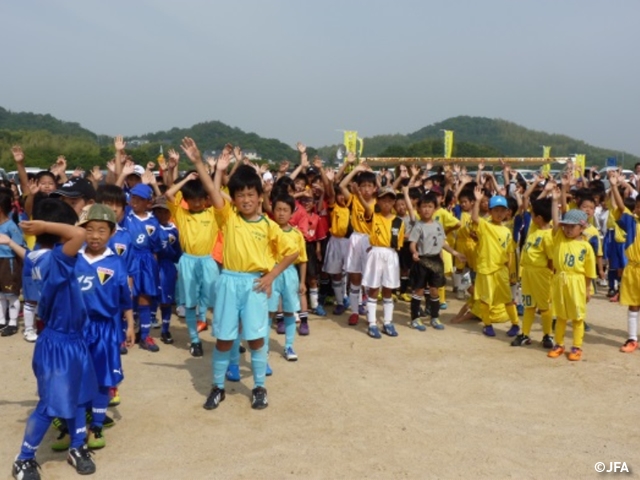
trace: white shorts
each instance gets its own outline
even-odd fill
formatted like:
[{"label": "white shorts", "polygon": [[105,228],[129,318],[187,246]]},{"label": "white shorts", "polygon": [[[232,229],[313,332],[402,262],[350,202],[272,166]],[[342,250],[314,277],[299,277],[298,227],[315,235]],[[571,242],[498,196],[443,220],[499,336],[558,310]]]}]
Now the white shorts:
[{"label": "white shorts", "polygon": [[392,289],[400,287],[400,278],[399,257],[397,251],[386,247],[377,247],[373,246],[368,254],[363,276],[362,285],[368,288],[378,288],[382,287]]},{"label": "white shorts", "polygon": [[323,267],[323,271],[328,274],[335,275],[344,273],[348,257],[350,242],[349,238],[339,237],[334,237],[330,237],[327,245]]},{"label": "white shorts", "polygon": [[346,270],[348,273],[363,274],[367,260],[367,250],[370,246],[369,240],[369,236],[361,233],[353,232],[349,239],[349,248],[348,252]]}]

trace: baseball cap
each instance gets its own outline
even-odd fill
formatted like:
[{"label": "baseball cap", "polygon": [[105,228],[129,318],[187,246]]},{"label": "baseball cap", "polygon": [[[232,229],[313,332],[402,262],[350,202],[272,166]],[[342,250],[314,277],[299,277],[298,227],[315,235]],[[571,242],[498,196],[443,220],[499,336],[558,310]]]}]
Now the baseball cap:
[{"label": "baseball cap", "polygon": [[109,207],[103,204],[93,204],[88,208],[84,209],[80,217],[78,224],[80,226],[84,225],[91,221],[103,221],[111,223],[115,225],[116,223],[116,219],[115,212]]},{"label": "baseball cap", "polygon": [[379,198],[381,198],[387,195],[392,195],[390,196],[396,197],[396,193],[393,189],[392,187],[384,187],[380,189],[379,190],[377,196]]},{"label": "baseball cap", "polygon": [[152,188],[145,184],[139,183],[130,190],[130,194],[137,196],[146,200],[152,200]]},{"label": "baseball cap", "polygon": [[141,177],[145,172],[145,168],[139,165],[135,165],[134,168],[133,175],[136,175]]},{"label": "baseball cap", "polygon": [[156,198],[151,208],[153,209],[158,208],[169,209],[166,197],[162,196],[157,198]]},{"label": "baseball cap", "polygon": [[562,219],[559,223],[562,224],[577,225],[586,226],[588,218],[587,214],[581,210],[577,209],[572,209],[565,213]]},{"label": "baseball cap", "polygon": [[508,208],[508,206],[507,201],[505,197],[500,195],[492,196],[489,202],[489,209],[491,209],[497,207],[501,207]]},{"label": "baseball cap", "polygon": [[96,195],[95,189],[90,181],[84,178],[75,177],[70,179],[55,191],[50,194],[50,196],[55,197],[62,196],[70,198],[76,198],[95,199]]}]

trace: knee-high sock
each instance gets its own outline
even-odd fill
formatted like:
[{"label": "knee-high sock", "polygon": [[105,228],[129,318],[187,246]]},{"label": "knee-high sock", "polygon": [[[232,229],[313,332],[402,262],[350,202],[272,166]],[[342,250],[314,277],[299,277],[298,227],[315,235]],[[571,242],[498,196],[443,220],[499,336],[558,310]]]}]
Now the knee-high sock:
[{"label": "knee-high sock", "polygon": [[440,300],[439,296],[437,297],[430,297],[429,305],[430,311],[430,315],[432,319],[436,319],[439,317],[440,307]]},{"label": "knee-high sock", "polygon": [[206,315],[208,307],[206,302],[204,299],[200,299],[197,309],[197,320],[203,322],[207,321],[206,320]]},{"label": "knee-high sock", "polygon": [[341,281],[332,281],[332,286],[336,305],[342,305],[344,300],[344,299],[343,295],[344,291],[343,285]]},{"label": "knee-high sock", "polygon": [[409,277],[405,276],[401,276],[400,281],[400,293],[403,294],[407,292],[408,288],[409,281]]},{"label": "knee-high sock", "polygon": [[618,270],[609,268],[608,271],[607,278],[608,276],[608,286],[610,290],[615,290],[616,286],[617,275],[617,271]]},{"label": "knee-high sock", "polygon": [[110,400],[109,395],[109,387],[105,387],[101,386],[98,390],[98,394],[95,396],[91,406],[92,414],[92,420],[91,425],[94,426],[102,427],[104,422],[105,417],[107,412],[107,408]]},{"label": "knee-high sock", "polygon": [[9,325],[17,326],[18,322],[18,318],[20,309],[20,303],[18,295],[7,295],[7,299],[9,308]]},{"label": "knee-high sock", "polygon": [[295,315],[288,315],[284,317],[285,331],[285,348],[292,347],[295,339],[296,326],[295,319]]},{"label": "knee-high sock", "polygon": [[567,319],[562,318],[558,317],[556,320],[555,333],[555,341],[557,345],[564,346],[564,339],[566,328]]},{"label": "knee-high sock", "polygon": [[200,342],[197,330],[196,311],[195,307],[191,308],[185,308],[185,321],[188,331],[191,343],[196,343]]},{"label": "knee-high sock", "polygon": [[367,318],[369,325],[375,325],[376,323],[377,298],[368,297],[367,308]]},{"label": "knee-high sock", "polygon": [[167,333],[169,331],[172,309],[171,305],[162,305],[161,307],[162,327],[162,331],[163,333]]},{"label": "knee-high sock", "polygon": [[23,310],[24,320],[25,329],[35,329],[35,305],[29,302],[25,302]]},{"label": "knee-high sock", "polygon": [[572,320],[573,332],[573,346],[575,347],[582,348],[583,339],[584,335],[584,320]]},{"label": "knee-high sock", "polygon": [[457,272],[453,273],[453,281],[454,287],[459,289],[462,288],[462,281],[463,275],[462,271]]},{"label": "knee-high sock", "polygon": [[40,400],[35,409],[28,418],[25,429],[25,432],[18,459],[23,460],[31,459],[35,458],[36,452],[48,429],[53,419],[46,414],[46,408],[41,400]]},{"label": "knee-high sock", "polygon": [[269,315],[268,320],[268,327],[266,331],[266,334],[264,338],[264,344],[266,348],[266,352],[268,356],[269,350],[269,345],[270,335],[272,324],[272,319]]},{"label": "knee-high sock", "polygon": [[85,444],[86,434],[87,434],[86,423],[86,411],[85,406],[77,407],[75,417],[71,419],[66,419],[70,437],[70,448],[79,448]]},{"label": "knee-high sock", "polygon": [[157,321],[157,317],[158,303],[155,297],[154,296],[151,300],[150,305],[150,314],[153,322]]},{"label": "knee-high sock", "polygon": [[351,285],[350,290],[350,296],[349,294],[350,299],[351,309],[353,313],[358,313],[358,309],[360,297],[360,289],[361,291],[360,285]]},{"label": "knee-high sock", "polygon": [[505,308],[510,320],[513,325],[517,325],[520,323],[519,322],[516,305],[514,304],[509,304],[511,305],[506,305]]},{"label": "knee-high sock", "polygon": [[629,310],[627,314],[628,326],[628,338],[637,341],[638,339],[638,324],[639,312],[635,311],[635,312]]},{"label": "knee-high sock", "polygon": [[267,357],[267,353],[266,346],[262,345],[264,346],[256,350],[250,349],[251,357],[251,364],[255,387],[264,387],[266,373]]},{"label": "knee-high sock", "polygon": [[490,308],[489,304],[482,302],[480,302],[480,315],[482,323],[486,326],[490,326],[492,323],[490,315]]},{"label": "knee-high sock", "polygon": [[527,307],[524,311],[523,319],[522,334],[529,336],[530,334],[531,328],[535,319],[536,307]]},{"label": "knee-high sock", "polygon": [[4,295],[0,295],[0,324],[2,325],[6,325],[7,323],[6,315],[7,313],[7,309],[8,303],[5,296]]},{"label": "knee-high sock", "polygon": [[[235,339],[232,347],[230,351],[229,361],[229,365],[239,365],[240,357],[240,351],[239,351],[241,340],[241,336],[240,333],[236,339]],[[215,370],[215,361],[216,360],[212,359],[212,365]]]},{"label": "knee-high sock", "polygon": [[312,309],[316,309],[318,306],[318,288],[310,288],[309,291],[309,307]]},{"label": "knee-high sock", "polygon": [[219,351],[216,346],[214,350],[212,361],[213,365],[213,383],[221,389],[224,389],[225,385],[225,377],[226,373],[230,360],[230,351],[223,352]]},{"label": "knee-high sock", "polygon": [[552,335],[552,314],[551,309],[549,309],[541,313],[541,320],[543,332],[546,335]]},{"label": "knee-high sock", "polygon": [[446,303],[446,296],[445,287],[440,287],[438,290],[439,299],[440,303]]},{"label": "knee-high sock", "polygon": [[383,298],[383,323],[386,325],[392,323],[393,319],[394,305],[392,298]]},{"label": "knee-high sock", "polygon": [[414,294],[412,297],[410,305],[411,319],[414,320],[420,317],[420,313],[421,297]]},{"label": "knee-high sock", "polygon": [[140,336],[142,342],[148,337],[150,331],[151,325],[151,315],[150,306],[146,305],[139,305],[138,309],[138,313],[140,321]]}]

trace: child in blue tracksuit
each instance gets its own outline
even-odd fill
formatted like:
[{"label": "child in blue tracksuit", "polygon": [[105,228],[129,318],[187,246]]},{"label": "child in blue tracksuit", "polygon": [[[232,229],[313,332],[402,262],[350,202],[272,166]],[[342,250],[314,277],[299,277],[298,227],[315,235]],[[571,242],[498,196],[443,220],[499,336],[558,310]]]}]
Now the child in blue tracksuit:
[{"label": "child in blue tracksuit", "polygon": [[84,228],[74,226],[77,216],[72,207],[56,199],[44,199],[35,209],[33,221],[22,222],[21,226],[25,234],[36,235],[38,244],[47,251],[38,257],[32,268],[32,278],[37,283],[42,294],[38,306],[38,313],[45,326],[35,345],[32,364],[37,383],[39,400],[27,423],[21,449],[13,465],[12,473],[15,478],[40,479],[35,454],[53,418],[58,417],[66,420],[71,434],[71,442],[67,460],[80,474],[92,474],[96,468],[86,444],[85,406],[94,399],[97,393],[97,382],[94,368],[83,333],[88,317],[82,297],[80,284],[75,280],[75,268],[78,252],[85,240]]}]

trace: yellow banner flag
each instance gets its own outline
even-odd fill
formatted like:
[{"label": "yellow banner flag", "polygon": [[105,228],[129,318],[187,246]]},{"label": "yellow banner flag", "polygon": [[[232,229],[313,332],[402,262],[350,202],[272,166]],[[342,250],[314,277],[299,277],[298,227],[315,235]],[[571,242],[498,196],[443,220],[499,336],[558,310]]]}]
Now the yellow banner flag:
[{"label": "yellow banner flag", "polygon": [[[363,146],[363,139],[358,137],[357,131],[344,131],[344,137],[343,142],[346,148],[347,152],[351,152],[356,154],[358,156],[362,156]],[[359,148],[357,147],[359,143]]]},{"label": "yellow banner flag", "polygon": [[586,155],[584,154],[578,154],[575,157],[574,165],[575,163],[574,176],[575,178],[579,178],[583,176],[585,171],[586,165]]},{"label": "yellow banner flag", "polygon": [[448,130],[444,130],[444,157],[447,158],[451,158],[452,154],[453,146],[453,133],[455,132]]},{"label": "yellow banner flag", "polygon": [[[545,163],[541,169],[541,172],[544,177],[548,177],[550,173],[551,167],[551,163]],[[550,158],[551,147],[549,146],[543,146],[543,158],[545,159]]]}]

